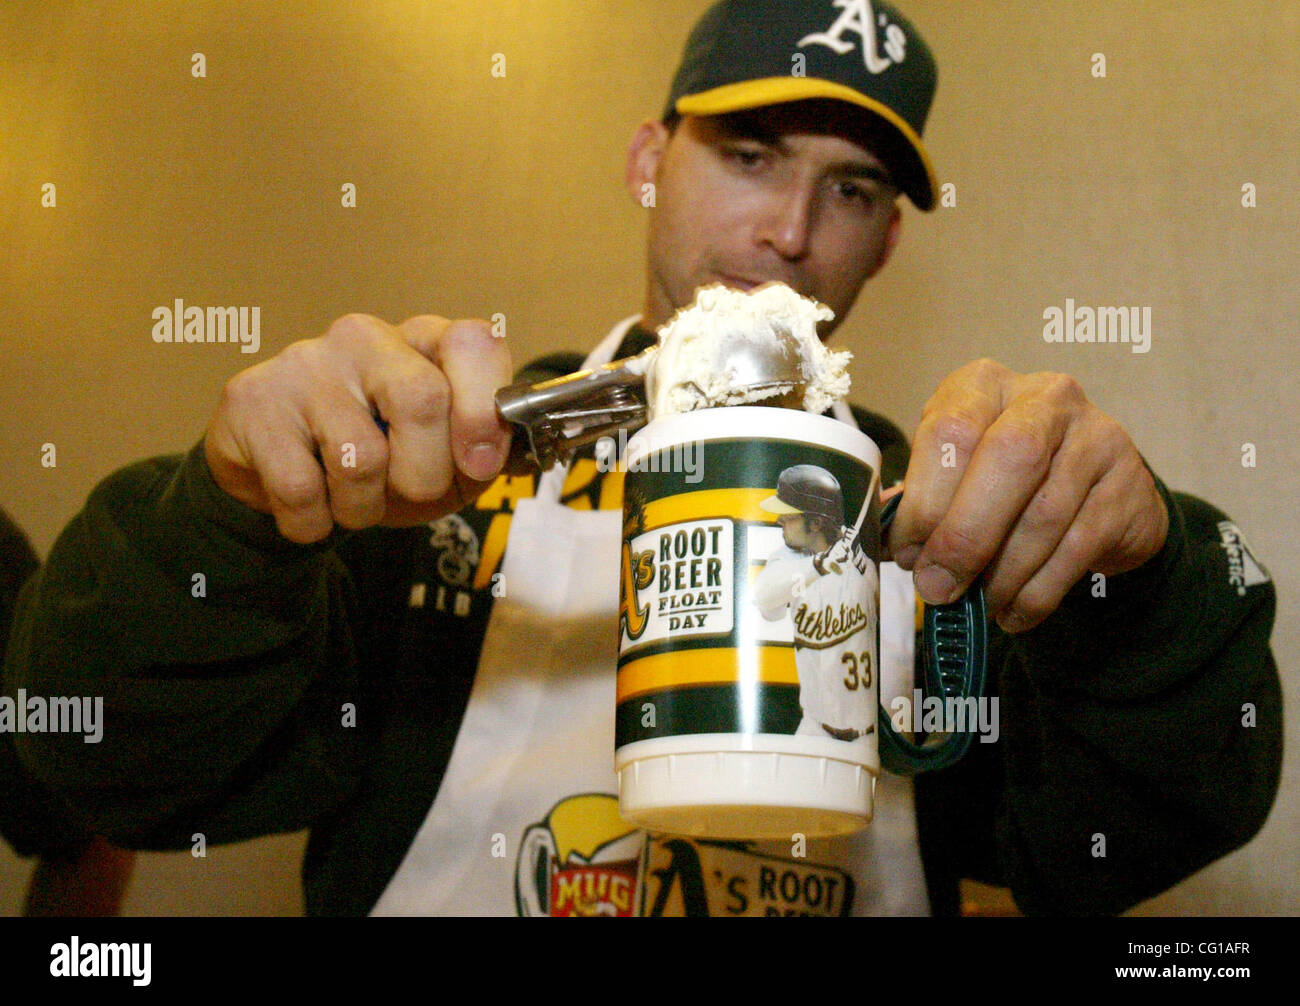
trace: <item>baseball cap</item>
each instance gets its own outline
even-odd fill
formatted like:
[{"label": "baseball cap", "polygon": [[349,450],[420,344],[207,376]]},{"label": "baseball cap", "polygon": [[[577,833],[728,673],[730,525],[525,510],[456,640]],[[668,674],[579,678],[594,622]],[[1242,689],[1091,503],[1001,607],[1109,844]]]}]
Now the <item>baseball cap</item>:
[{"label": "baseball cap", "polygon": [[809,99],[837,99],[866,109],[878,140],[876,152],[890,170],[901,190],[922,210],[933,209],[938,181],[921,137],[936,86],[937,67],[931,51],[916,29],[889,3],[874,0],[722,0],[707,11],[688,37],[664,113],[665,120],[675,115],[717,115],[770,105]]}]

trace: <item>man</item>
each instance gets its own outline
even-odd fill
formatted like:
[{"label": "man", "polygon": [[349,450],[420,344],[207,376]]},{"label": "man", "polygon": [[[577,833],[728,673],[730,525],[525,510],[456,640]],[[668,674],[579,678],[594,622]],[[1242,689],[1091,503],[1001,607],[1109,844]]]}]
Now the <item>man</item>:
[{"label": "man", "polygon": [[856,534],[845,526],[841,486],[832,474],[819,466],[804,464],[789,467],[780,473],[776,493],[762,502],[761,508],[778,516],[784,544],[768,557],[753,585],[753,600],[768,621],[790,616],[803,717],[795,733],[851,741],[872,732],[875,717],[869,703],[877,661],[874,619],[862,619],[829,636],[823,629],[805,623],[803,612],[842,611],[860,604],[860,598],[877,596],[875,567],[856,544]]},{"label": "man", "polygon": [[[304,873],[309,910],[322,913],[541,910],[554,914],[671,910],[766,914],[954,912],[959,875],[1008,884],[1026,911],[1118,912],[1247,841],[1267,816],[1279,779],[1279,686],[1267,643],[1275,602],[1268,582],[1231,590],[1213,507],[1167,490],[1148,470],[1130,438],[1065,375],[1019,375],[987,360],[961,367],[930,398],[910,453],[890,423],[855,412],[885,454],[883,485],[906,476],[907,492],[888,544],[927,601],[949,601],[980,575],[999,626],[991,641],[992,690],[1002,700],[1002,739],[915,786],[881,777],[873,828],[799,859],[774,846],[729,847],[629,835],[613,815],[574,811],[612,793],[609,682],[617,604],[618,483],[585,459],[541,479],[497,479],[511,435],[493,410],[493,392],[511,378],[508,351],[484,323],[421,315],[399,325],[355,315],[230,380],[201,444],[187,455],[133,465],[100,485],[25,594],[4,689],[105,695],[105,737],[93,752],[53,734],[18,739],[27,766],[84,813],[87,824],[120,845],[169,849],[311,827]],[[732,0],[712,8],[690,37],[665,115],[638,128],[629,153],[626,184],[637,201],[653,185],[645,309],[603,340],[586,362],[635,354],[703,282],[742,288],[779,278],[845,316],[866,279],[883,267],[900,236],[899,192],[927,210],[936,186],[921,136],[934,87],[934,63],[916,30],[887,4]],[[469,585],[440,581],[425,525],[458,513],[482,544]],[[572,370],[581,360],[561,356],[534,373]],[[1105,596],[1093,597],[1084,574],[1107,576]]]}]

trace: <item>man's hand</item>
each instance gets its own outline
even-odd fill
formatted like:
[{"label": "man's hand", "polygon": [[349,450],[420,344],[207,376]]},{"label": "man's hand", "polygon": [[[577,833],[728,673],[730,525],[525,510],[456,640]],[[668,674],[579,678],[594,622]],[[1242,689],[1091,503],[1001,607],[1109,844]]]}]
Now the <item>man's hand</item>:
[{"label": "man's hand", "polygon": [[915,570],[917,591],[928,603],[952,602],[984,571],[987,606],[1006,632],[1022,631],[1038,624],[1056,609],[1068,590],[1089,571],[1111,575],[1135,569],[1159,552],[1165,540],[1170,516],[1131,439],[1118,424],[1091,404],[1073,378],[1059,373],[1017,374],[988,359],[968,364],[948,377],[924,408],[905,480],[906,493],[889,535],[893,557],[902,567]]},{"label": "man's hand", "polygon": [[865,572],[868,560],[864,552],[859,549],[854,550],[854,542],[857,536],[854,529],[845,527],[838,539],[825,550],[814,557],[814,568],[824,575],[828,570],[835,573],[841,573],[843,567],[851,563],[861,572]]},{"label": "man's hand", "polygon": [[828,572],[840,573],[843,565],[848,563],[851,556],[852,534],[851,530],[847,530],[827,548],[814,556],[813,566],[818,572],[824,575]]},{"label": "man's hand", "polygon": [[436,316],[416,316],[395,327],[367,315],[349,315],[334,323],[323,337],[294,343],[274,358],[235,375],[227,384],[205,438],[205,455],[214,479],[227,493],[255,510],[274,515],[282,535],[301,544],[325,538],[335,524],[354,529],[377,525],[415,525],[457,510],[480,494],[500,470],[509,446],[510,430],[497,416],[493,394],[512,377],[508,350],[483,321],[452,321]]}]

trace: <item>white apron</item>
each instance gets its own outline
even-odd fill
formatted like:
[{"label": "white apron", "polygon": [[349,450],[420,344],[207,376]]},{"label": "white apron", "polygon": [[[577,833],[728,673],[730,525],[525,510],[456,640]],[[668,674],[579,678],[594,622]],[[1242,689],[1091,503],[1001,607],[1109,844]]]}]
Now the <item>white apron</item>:
[{"label": "white apron", "polygon": [[[876,786],[876,816],[869,828],[851,837],[809,841],[803,850],[786,843],[713,843],[634,831],[617,815],[617,782],[613,767],[621,510],[576,510],[559,503],[565,472],[559,465],[540,478],[535,496],[517,501],[503,562],[504,595],[495,600],[468,706],[442,785],[404,860],[371,912],[376,915],[636,915],[640,914],[855,915],[929,914],[909,781],[882,774]],[[911,619],[901,634],[881,641],[887,690],[890,653],[900,678],[895,692],[906,693],[911,673]],[[587,358],[584,368],[608,362],[635,319],[626,319]],[[888,579],[910,591],[910,577]],[[853,422],[846,405],[836,417]]]}]

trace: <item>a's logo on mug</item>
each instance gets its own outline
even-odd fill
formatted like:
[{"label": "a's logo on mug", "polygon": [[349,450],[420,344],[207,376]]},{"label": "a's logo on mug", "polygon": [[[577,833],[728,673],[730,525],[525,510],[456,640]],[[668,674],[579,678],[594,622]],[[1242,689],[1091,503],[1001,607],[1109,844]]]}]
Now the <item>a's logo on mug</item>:
[{"label": "a's logo on mug", "polygon": [[623,531],[620,590],[620,630],[630,640],[640,639],[649,623],[650,605],[642,602],[642,593],[653,584],[655,577],[654,552],[650,548],[633,553],[630,541],[639,537],[644,529],[644,513],[642,500],[634,496],[625,500],[625,517]]}]

